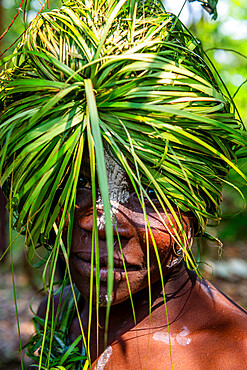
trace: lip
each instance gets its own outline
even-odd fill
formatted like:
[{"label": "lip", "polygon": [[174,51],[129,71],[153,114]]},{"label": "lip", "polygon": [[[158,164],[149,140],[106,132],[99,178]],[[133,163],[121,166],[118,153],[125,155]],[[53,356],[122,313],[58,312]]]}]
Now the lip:
[{"label": "lip", "polygon": [[[114,265],[113,272],[115,281],[120,280],[126,278],[126,272],[127,271],[128,274],[133,272],[137,272],[141,270],[141,266],[136,264],[128,263],[130,262],[125,261],[126,270],[124,268],[123,260],[115,257],[113,258]],[[79,253],[74,253],[70,255],[71,259],[76,264],[77,270],[80,274],[90,279],[91,273],[91,260],[83,255],[83,256]],[[104,256],[99,259],[100,268],[99,269],[100,281],[107,281],[108,271],[108,261],[107,256]],[[93,274],[94,280],[96,277],[96,265],[93,265]]]}]

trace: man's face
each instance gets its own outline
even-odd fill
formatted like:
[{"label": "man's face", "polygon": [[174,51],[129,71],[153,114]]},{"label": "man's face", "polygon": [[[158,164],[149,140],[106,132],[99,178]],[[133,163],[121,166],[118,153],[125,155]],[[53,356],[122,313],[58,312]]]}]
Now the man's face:
[{"label": "man's face", "polygon": [[[160,274],[153,239],[147,233],[143,211],[135,191],[131,190],[131,184],[124,170],[106,153],[106,164],[110,199],[112,207],[112,211],[114,242],[114,263],[113,278],[114,286],[111,300],[112,304],[120,303],[129,297],[129,291],[127,281],[127,275],[132,295],[133,294],[148,286],[148,268],[149,270],[152,284],[160,279]],[[90,291],[91,259],[93,220],[93,209],[91,187],[85,175],[80,178],[75,211],[73,233],[70,256],[70,266],[73,279],[79,290],[85,299],[89,301]],[[168,273],[170,266],[178,257],[174,252],[174,248],[179,249],[174,239],[175,233],[167,216],[154,197],[153,201],[160,212],[160,217],[154,210],[150,203],[146,199],[145,204],[148,221],[156,244],[164,276]],[[97,222],[99,241],[100,288],[99,297],[99,303],[102,307],[107,304],[107,284],[108,272],[107,268],[108,258],[105,228],[105,222],[102,201],[99,195],[97,202]],[[183,216],[184,228],[189,240],[191,237],[191,225],[188,217]],[[93,302],[96,298],[96,267],[94,260],[93,275]],[[171,220],[177,229],[173,217],[169,214]],[[126,272],[123,263],[123,258],[125,262]]]}]

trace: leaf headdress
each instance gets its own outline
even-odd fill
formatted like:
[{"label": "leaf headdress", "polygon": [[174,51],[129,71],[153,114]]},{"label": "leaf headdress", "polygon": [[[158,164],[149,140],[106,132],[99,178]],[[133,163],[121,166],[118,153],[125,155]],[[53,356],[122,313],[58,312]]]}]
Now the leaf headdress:
[{"label": "leaf headdress", "polygon": [[[11,200],[16,228],[26,233],[27,244],[33,249],[39,244],[49,244],[49,236],[60,209],[64,209],[64,221],[73,207],[80,163],[86,141],[94,143],[97,163],[101,166],[102,144],[107,143],[138,184],[140,180],[143,187],[152,186],[168,208],[176,207],[184,211],[191,211],[197,219],[201,230],[205,230],[206,219],[218,220],[220,216],[221,187],[230,167],[235,167],[237,150],[246,144],[246,137],[241,125],[234,117],[230,102],[221,92],[205,59],[199,42],[191,35],[174,15],[166,13],[159,1],[144,1],[94,2],[79,0],[65,2],[60,9],[41,14],[32,23],[12,57],[10,66],[5,70],[1,94],[3,109],[1,117],[1,183],[7,196]],[[140,173],[139,181],[127,163],[134,163]]]}]

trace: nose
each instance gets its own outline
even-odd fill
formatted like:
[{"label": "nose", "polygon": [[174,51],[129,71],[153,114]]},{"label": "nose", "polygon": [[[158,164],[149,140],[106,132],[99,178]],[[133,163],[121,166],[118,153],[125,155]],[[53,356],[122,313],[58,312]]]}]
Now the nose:
[{"label": "nose", "polygon": [[[134,229],[130,222],[129,222],[124,214],[119,211],[112,216],[113,235],[128,239],[132,237],[134,233]],[[78,221],[78,226],[82,229],[86,231],[92,232],[93,228],[93,210],[89,210],[91,211],[85,215],[81,216]],[[105,240],[106,238],[105,220],[103,211],[97,211],[97,222],[98,234],[100,239]]]}]

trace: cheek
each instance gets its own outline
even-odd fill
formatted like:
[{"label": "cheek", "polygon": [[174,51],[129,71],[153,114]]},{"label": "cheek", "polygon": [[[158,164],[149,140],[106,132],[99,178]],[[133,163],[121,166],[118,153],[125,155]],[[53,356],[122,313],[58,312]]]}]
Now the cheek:
[{"label": "cheek", "polygon": [[[148,277],[147,270],[141,270],[143,271],[135,272],[129,272],[128,274],[128,278],[131,294],[134,294],[148,286]],[[130,294],[129,293],[129,289],[126,278],[121,282],[121,283],[114,286],[113,296],[113,300],[112,303],[115,304],[119,303],[129,298]]]},{"label": "cheek", "polygon": [[[167,263],[173,252],[173,246],[174,244],[172,239],[170,235],[166,233],[159,231],[155,231],[153,234],[155,241],[156,244],[151,244],[152,252],[151,256],[153,255],[155,259],[155,264],[157,260],[157,253],[159,257],[161,264]],[[155,247],[157,248],[155,253]]]},{"label": "cheek", "polygon": [[138,232],[141,245],[142,245],[143,251],[146,256],[148,260],[148,255],[149,253],[150,264],[150,268],[153,265],[157,267],[157,253],[159,257],[162,264],[170,257],[173,251],[174,241],[172,237],[162,224],[156,222],[154,223],[150,222],[151,231],[146,232],[145,227],[139,227]]}]

